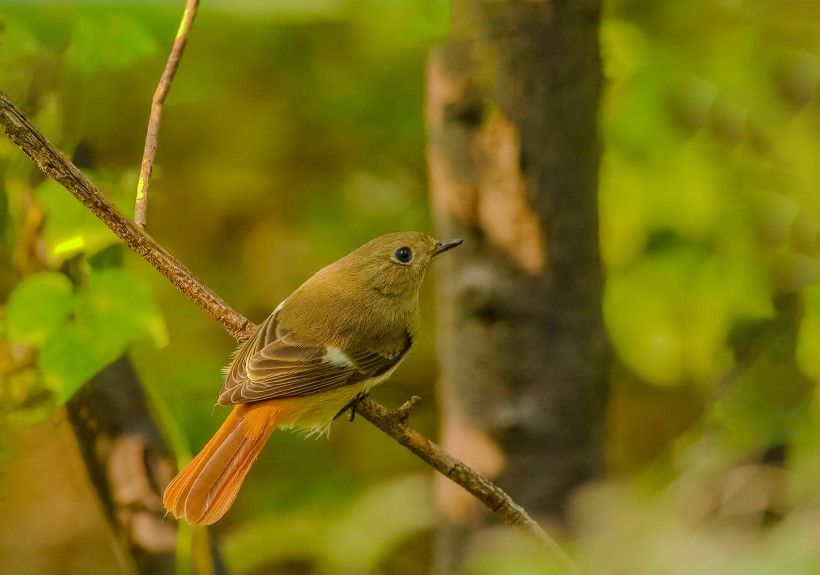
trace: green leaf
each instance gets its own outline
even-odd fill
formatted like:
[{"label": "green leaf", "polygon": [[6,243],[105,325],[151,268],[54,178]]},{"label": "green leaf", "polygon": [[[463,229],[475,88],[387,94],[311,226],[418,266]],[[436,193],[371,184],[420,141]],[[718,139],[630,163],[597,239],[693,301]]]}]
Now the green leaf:
[{"label": "green leaf", "polygon": [[[64,275],[51,272],[33,275],[19,284],[9,301],[8,331],[11,338],[31,343],[40,347],[39,363],[46,385],[57,395],[57,405],[64,403],[87,381],[120,356],[132,341],[148,339],[160,345],[167,339],[164,321],[149,291],[128,272],[119,267],[90,271],[87,290],[77,294],[72,293],[71,283]],[[69,321],[67,316],[73,311],[75,316]]]},{"label": "green leaf", "polygon": [[87,322],[80,321],[61,326],[50,333],[43,345],[39,358],[39,365],[48,386],[57,395],[57,405],[61,405],[73,396],[86,382],[118,357],[122,351],[122,347],[113,342],[105,339],[95,332]]},{"label": "green leaf", "polygon": [[137,340],[151,340],[157,345],[163,345],[167,338],[163,317],[150,292],[134,275],[121,268],[105,268],[100,270],[92,270],[89,279],[88,292],[83,310],[85,314],[80,316],[91,324],[99,336],[121,347]]},{"label": "green leaf", "polygon": [[15,287],[9,298],[7,306],[7,330],[10,339],[36,345],[40,345],[51,331],[63,323],[74,307],[74,296],[70,280],[62,274],[54,272],[42,272],[27,277]]},{"label": "green leaf", "polygon": [[47,178],[35,189],[36,196],[47,215],[44,231],[44,235],[48,248],[48,259],[51,266],[56,267],[64,260],[82,252],[90,255],[112,244],[120,242],[118,238],[92,213],[56,182]]},{"label": "green leaf", "polygon": [[40,353],[40,367],[50,388],[57,393],[58,404],[64,403],[87,381],[125,352],[127,346],[134,341],[148,339],[159,345],[165,342],[166,336],[164,321],[149,291],[128,272],[120,268],[107,268],[90,272],[87,292],[78,294],[75,320],[53,331],[45,341]]}]

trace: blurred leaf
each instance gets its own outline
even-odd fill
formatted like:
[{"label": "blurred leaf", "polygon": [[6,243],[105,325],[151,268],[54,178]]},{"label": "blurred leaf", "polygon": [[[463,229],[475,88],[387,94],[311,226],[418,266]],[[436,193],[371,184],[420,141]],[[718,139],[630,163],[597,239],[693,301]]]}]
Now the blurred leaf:
[{"label": "blurred leaf", "polygon": [[664,295],[637,275],[622,276],[609,279],[604,299],[604,313],[608,329],[614,345],[627,365],[646,381],[659,385],[673,385],[681,383],[684,374],[682,336],[675,327],[674,308]]},{"label": "blurred leaf", "polygon": [[120,268],[106,268],[101,270],[92,270],[88,283],[88,289],[75,294],[68,278],[56,272],[43,272],[25,278],[16,288],[9,299],[8,310],[8,330],[10,338],[27,342],[40,347],[39,366],[50,389],[56,392],[59,405],[67,400],[89,379],[123,353],[127,345],[136,340],[148,339],[159,345],[164,343],[167,337],[163,319],[150,293],[132,274]]},{"label": "blurred leaf", "polygon": [[106,12],[93,16],[82,14],[75,16],[71,45],[67,53],[67,63],[86,72],[95,72],[107,69],[117,69],[126,67],[138,60],[152,56],[158,52],[157,43],[140,22],[119,12]]},{"label": "blurred leaf", "polygon": [[321,556],[329,521],[327,517],[318,516],[303,509],[296,513],[249,520],[224,539],[223,550],[226,560],[233,570],[239,573],[248,572],[276,562],[311,557]]},{"label": "blurred leaf", "polygon": [[0,33],[0,62],[9,63],[9,65],[20,64],[20,59],[24,57],[35,56],[42,54],[43,46],[27,24],[20,19],[7,16],[4,16]]},{"label": "blurred leaf", "polygon": [[4,92],[13,98],[26,93],[33,80],[31,72],[32,65],[43,57],[44,47],[28,24],[19,19],[5,15],[0,16],[0,81]]},{"label": "blurred leaf", "polygon": [[815,285],[803,290],[804,304],[804,314],[799,329],[796,353],[797,363],[804,374],[815,381],[820,381],[820,286]]},{"label": "blurred leaf", "polygon": [[602,53],[604,57],[604,73],[607,78],[628,79],[646,62],[647,39],[639,27],[625,20],[616,18],[609,18],[601,24],[601,35]]},{"label": "blurred leaf", "polygon": [[74,296],[71,282],[65,275],[55,272],[42,272],[24,278],[15,288],[9,298],[7,306],[7,330],[10,339],[24,342],[34,345],[42,344],[50,332],[63,323],[74,308]]},{"label": "blurred leaf", "polygon": [[48,246],[49,263],[55,267],[65,260],[79,253],[92,254],[110,245],[120,241],[111,231],[82,204],[54,180],[46,179],[35,189],[35,194],[47,214],[43,233]]},{"label": "blurred leaf", "polygon": [[165,344],[167,339],[163,317],[148,289],[130,272],[121,268],[104,268],[100,270],[92,270],[89,278],[87,294],[82,303],[78,315],[92,327],[99,337],[121,348],[135,340],[148,339],[158,346]]},{"label": "blurred leaf", "polygon": [[[365,491],[356,503],[329,529],[325,550],[333,568],[328,572],[359,572],[364,573],[373,571],[398,543],[421,530],[429,528],[433,526],[431,479],[429,475],[415,475],[401,478],[375,486]],[[362,528],[368,530],[367,538],[361,537]]]},{"label": "blurred leaf", "polygon": [[429,475],[404,477],[372,486],[364,491],[347,511],[336,517],[316,516],[300,508],[295,514],[268,518],[249,523],[226,538],[224,548],[229,564],[238,572],[244,572],[281,562],[312,558],[318,563],[316,573],[365,573],[374,570],[396,545],[419,531],[430,527],[433,521]]},{"label": "blurred leaf", "polygon": [[497,574],[512,575],[557,575],[574,573],[538,542],[522,532],[506,529],[488,530],[478,537],[475,547],[475,552],[468,557],[463,571],[464,575],[493,575]]},{"label": "blurred leaf", "polygon": [[65,324],[50,332],[42,347],[39,358],[39,366],[50,389],[55,392],[57,405],[61,405],[71,398],[81,386],[105,367],[117,359],[122,351],[121,347],[100,337],[87,322],[81,320]]}]

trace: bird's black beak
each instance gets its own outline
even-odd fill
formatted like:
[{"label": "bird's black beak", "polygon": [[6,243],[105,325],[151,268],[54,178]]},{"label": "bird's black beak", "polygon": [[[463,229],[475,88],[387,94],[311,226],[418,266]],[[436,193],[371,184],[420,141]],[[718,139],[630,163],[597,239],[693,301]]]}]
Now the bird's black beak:
[{"label": "bird's black beak", "polygon": [[458,238],[450,240],[441,242],[442,241],[437,242],[433,250],[432,251],[432,255],[435,256],[441,253],[451,249],[463,243],[463,239]]}]

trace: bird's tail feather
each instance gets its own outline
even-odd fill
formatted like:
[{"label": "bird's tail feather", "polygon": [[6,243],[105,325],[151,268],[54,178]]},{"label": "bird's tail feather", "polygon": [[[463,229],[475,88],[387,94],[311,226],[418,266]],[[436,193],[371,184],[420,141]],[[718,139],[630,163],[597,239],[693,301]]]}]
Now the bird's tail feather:
[{"label": "bird's tail feather", "polygon": [[281,417],[282,407],[273,401],[237,406],[203,449],[171,482],[166,489],[163,498],[164,507],[177,518],[185,518],[190,524],[208,525],[222,517],[232,504],[247,473]]}]

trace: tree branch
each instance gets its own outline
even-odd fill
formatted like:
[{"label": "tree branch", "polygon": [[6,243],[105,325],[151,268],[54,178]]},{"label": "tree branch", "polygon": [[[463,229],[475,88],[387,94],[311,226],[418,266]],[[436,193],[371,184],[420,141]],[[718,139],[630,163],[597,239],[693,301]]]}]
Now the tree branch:
[{"label": "tree branch", "polygon": [[180,25],[170,54],[164,70],[153,97],[137,188],[134,221],[140,228],[146,229],[147,206],[151,175],[157,147],[160,122],[165,100],[169,92],[187,41],[187,37],[196,15],[200,0],[187,0]]},{"label": "tree branch", "polygon": [[421,399],[414,395],[409,401],[395,411],[390,411],[383,406],[369,399],[361,400],[356,409],[357,413],[409,450],[439,472],[462,487],[492,511],[503,521],[508,524],[522,527],[540,540],[561,559],[564,564],[574,572],[580,572],[578,568],[552,537],[545,532],[509,495],[500,488],[417,431],[405,425],[409,412]]},{"label": "tree branch", "polygon": [[[13,142],[21,148],[38,166],[44,174],[58,182],[76,197],[134,251],[148,261],[184,294],[215,318],[237,339],[249,336],[257,327],[231,308],[178,261],[153,240],[147,233],[132,222],[112,203],[58,150],[13,106],[4,93],[0,92],[0,125]],[[359,403],[357,411],[375,426],[404,446],[437,470],[464,488],[478,499],[506,523],[521,526],[544,543],[571,571],[578,572],[578,568],[550,536],[545,533],[536,522],[501,489],[404,423],[415,400],[409,402],[394,413],[370,399]]]},{"label": "tree branch", "polygon": [[64,154],[58,150],[13,106],[4,93],[0,91],[0,124],[10,139],[34,161],[45,175],[60,183],[112,230],[125,244],[151,264],[184,294],[220,322],[233,337],[240,339],[247,337],[256,328],[245,317],[235,311],[209,288],[194,276],[189,270],[153,240],[145,231],[134,224],[109,200],[86,177]]}]

